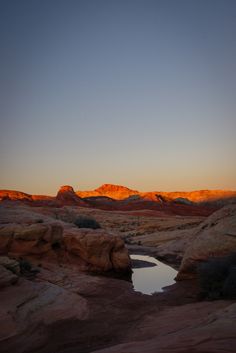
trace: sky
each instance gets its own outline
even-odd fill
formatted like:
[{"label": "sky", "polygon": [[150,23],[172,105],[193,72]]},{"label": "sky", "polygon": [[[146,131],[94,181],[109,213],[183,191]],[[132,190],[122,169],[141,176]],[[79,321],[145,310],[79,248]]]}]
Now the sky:
[{"label": "sky", "polygon": [[77,190],[93,189],[104,183],[120,184],[143,191],[158,190],[166,191],[206,189],[236,189],[236,1],[226,0],[17,0],[0,0],[0,166],[0,189],[12,189],[37,194],[55,194],[60,185],[69,184]]}]

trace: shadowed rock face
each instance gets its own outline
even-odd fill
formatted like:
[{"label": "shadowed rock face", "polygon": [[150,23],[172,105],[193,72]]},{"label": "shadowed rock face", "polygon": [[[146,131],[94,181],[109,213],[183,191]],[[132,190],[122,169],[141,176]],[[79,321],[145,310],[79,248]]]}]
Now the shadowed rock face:
[{"label": "shadowed rock face", "polygon": [[[201,233],[213,228],[217,241],[225,241],[225,237],[234,238],[235,211],[232,206],[221,210],[205,220],[201,217],[190,218],[153,216],[153,212],[108,212],[75,206],[39,208],[3,203],[0,207],[0,252],[17,258],[22,256],[36,264],[41,264],[40,271],[35,278],[31,280],[19,273],[19,262],[0,255],[0,353],[53,353],[89,353],[96,352],[151,353],[162,352],[185,353],[193,352],[200,353],[235,353],[235,328],[236,304],[229,301],[197,302],[194,281],[182,281],[175,284],[178,295],[173,288],[153,296],[146,296],[132,291],[132,283],[102,276],[92,276],[82,270],[108,271],[109,269],[121,271],[129,267],[129,257],[123,241],[117,236],[119,228],[122,234],[137,236],[140,242],[164,250],[168,241],[168,251],[184,252],[197,238]],[[83,213],[90,216],[95,215],[103,230],[79,229],[66,222],[58,220],[60,214],[63,220]]]},{"label": "shadowed rock face", "polygon": [[197,266],[199,262],[206,260],[210,257],[219,257],[224,256],[236,251],[236,204],[225,207],[215,212],[209,217],[197,228],[192,241],[187,248],[183,258],[177,278],[178,280],[192,278],[196,275]]},{"label": "shadowed rock face", "polygon": [[83,206],[87,204],[75,193],[73,188],[71,186],[65,185],[67,186],[62,186],[58,192],[56,198],[56,200],[61,202],[64,205],[79,205]]},{"label": "shadowed rock face", "polygon": [[213,303],[203,302],[176,307],[169,308],[159,313],[153,321],[153,318],[145,319],[140,324],[136,326],[136,332],[129,332],[130,338],[130,342],[100,350],[93,351],[92,353],[162,353],[167,353],[171,352],[176,353],[222,353],[224,352],[235,353],[235,338],[236,330],[233,323],[235,319],[236,311],[236,303],[228,303],[227,307],[220,307],[224,302]]},{"label": "shadowed rock face", "polygon": [[[11,285],[14,284],[18,281],[18,276],[10,270],[9,269],[9,262],[13,261],[15,260],[11,260],[5,257],[0,257],[0,289]],[[6,263],[6,258],[8,263],[7,265]],[[5,260],[2,260],[3,259]]]},{"label": "shadowed rock face", "polygon": [[[65,334],[66,325],[76,322],[78,326],[82,322],[87,319],[89,313],[86,299],[77,294],[55,285],[46,281],[30,281],[23,278],[19,278],[16,286],[9,283],[0,293],[0,300],[1,304],[0,311],[0,351],[3,353],[9,353],[13,352],[26,353],[34,352],[39,349],[46,351],[51,338],[53,341],[53,334],[56,330],[58,337],[63,337],[63,331]],[[0,268],[0,279],[2,274]]]},{"label": "shadowed rock face", "polygon": [[112,235],[103,230],[79,229],[71,224],[60,221],[55,222],[52,218],[42,215],[35,214],[28,207],[14,207],[8,208],[1,206],[0,211],[2,216],[0,227],[0,254],[18,258],[23,257],[35,261],[63,264],[70,264],[77,267],[82,270],[89,270],[99,272],[110,271],[125,272],[130,271],[130,260],[127,249],[125,247],[124,242],[120,237]]}]

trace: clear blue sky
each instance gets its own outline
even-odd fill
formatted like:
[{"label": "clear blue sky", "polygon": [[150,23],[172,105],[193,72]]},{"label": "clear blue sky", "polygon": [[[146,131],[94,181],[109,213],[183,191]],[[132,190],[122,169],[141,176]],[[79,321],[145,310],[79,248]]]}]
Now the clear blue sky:
[{"label": "clear blue sky", "polygon": [[0,113],[1,121],[0,142],[1,162],[0,187],[20,190],[32,193],[55,194],[60,184],[70,184],[76,189],[92,189],[103,183],[116,183],[142,190],[183,190],[213,188],[236,189],[236,1],[232,0],[19,0],[0,0],[0,77]]}]

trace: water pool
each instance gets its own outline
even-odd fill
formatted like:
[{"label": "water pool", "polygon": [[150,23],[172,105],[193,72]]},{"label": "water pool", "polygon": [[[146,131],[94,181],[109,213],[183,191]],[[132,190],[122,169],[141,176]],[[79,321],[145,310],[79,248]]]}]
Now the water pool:
[{"label": "water pool", "polygon": [[133,269],[132,279],[134,290],[146,294],[152,294],[155,292],[163,292],[163,287],[174,284],[175,282],[174,278],[176,277],[177,271],[171,267],[157,260],[153,257],[145,255],[130,255],[133,264],[132,271]]}]

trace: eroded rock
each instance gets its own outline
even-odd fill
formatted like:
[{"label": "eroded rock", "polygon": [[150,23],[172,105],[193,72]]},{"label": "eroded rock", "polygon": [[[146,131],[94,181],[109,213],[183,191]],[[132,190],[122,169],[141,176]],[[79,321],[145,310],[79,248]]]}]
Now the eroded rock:
[{"label": "eroded rock", "polygon": [[18,280],[18,276],[11,271],[7,269],[7,268],[0,264],[0,288],[6,287],[10,285],[15,284]]},{"label": "eroded rock", "polygon": [[[125,247],[123,240],[117,236],[109,234],[106,230],[80,229],[71,224],[60,221],[55,222],[53,218],[42,215],[39,223],[37,214],[33,213],[28,207],[17,207],[9,209],[1,207],[4,221],[0,226],[0,254],[16,258],[27,258],[33,261],[36,260],[59,263],[70,263],[76,265],[82,270],[91,270],[101,272],[114,270],[120,272],[129,271],[131,266],[128,251]],[[10,223],[13,217],[15,223]]]},{"label": "eroded rock", "polygon": [[89,264],[92,265],[94,270],[107,271],[112,270],[121,271],[125,271],[130,269],[131,265],[129,256],[128,251],[125,247],[124,242],[121,238],[109,234],[102,230],[80,229],[76,229],[72,228],[69,230],[65,231],[64,239],[65,247],[68,253],[76,256],[82,259]]},{"label": "eroded rock", "polygon": [[236,252],[236,204],[225,206],[225,207],[217,211],[209,217],[198,227],[194,236],[193,240],[188,247],[184,255],[177,278],[179,280],[192,278],[196,276],[197,267],[200,262],[206,260],[211,257],[218,257],[225,256],[233,252]]}]

